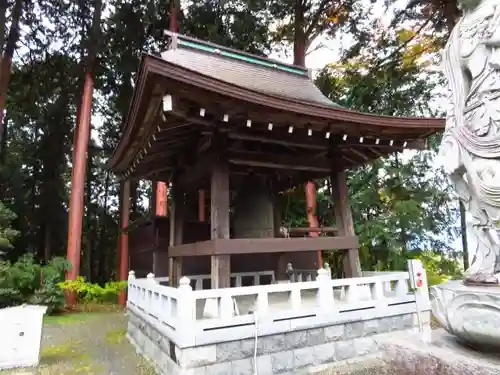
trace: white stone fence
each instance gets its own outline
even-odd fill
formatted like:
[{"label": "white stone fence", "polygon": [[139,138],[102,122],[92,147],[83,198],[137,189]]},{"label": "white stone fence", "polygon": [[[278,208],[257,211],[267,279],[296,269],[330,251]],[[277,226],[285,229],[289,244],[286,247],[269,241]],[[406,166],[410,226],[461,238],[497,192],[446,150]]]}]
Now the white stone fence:
[{"label": "white stone fence", "polygon": [[[145,279],[136,279],[133,271],[130,272],[128,284],[128,308],[151,324],[181,348],[254,337],[256,330],[259,336],[268,335],[327,325],[339,324],[349,321],[359,321],[417,312],[417,300],[421,311],[430,309],[425,270],[422,276],[424,287],[410,293],[409,286],[410,275],[407,271],[367,277],[332,280],[325,269],[319,269],[316,281],[219,289],[193,290],[189,278],[183,277],[178,288],[160,285],[152,273]],[[392,288],[387,290],[388,283]]]},{"label": "white stone fence", "polygon": [[[241,287],[245,284],[251,284],[251,286],[267,285],[276,283],[275,271],[271,270],[266,271],[250,272],[231,273],[231,285],[235,287]],[[201,275],[187,275],[186,277],[190,280],[190,284],[193,289],[196,290],[210,289],[211,274],[203,274]],[[304,282],[315,281],[317,276],[317,270],[303,269],[293,269],[293,280],[296,282]],[[386,275],[397,275],[401,272],[391,271],[362,271],[362,277],[368,277]],[[170,277],[155,277],[155,280],[159,283],[168,283]],[[390,282],[385,282],[383,287],[389,291],[391,287]],[[207,288],[203,286],[209,286]]]}]

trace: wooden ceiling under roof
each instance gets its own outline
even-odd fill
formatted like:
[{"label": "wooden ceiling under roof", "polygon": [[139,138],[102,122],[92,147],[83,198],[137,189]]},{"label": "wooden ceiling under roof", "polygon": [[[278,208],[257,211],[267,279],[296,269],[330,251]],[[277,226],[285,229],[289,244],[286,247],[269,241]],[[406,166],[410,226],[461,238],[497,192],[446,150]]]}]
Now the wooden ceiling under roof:
[{"label": "wooden ceiling under roof", "polygon": [[332,168],[349,168],[367,163],[405,148],[423,148],[428,136],[443,129],[445,120],[433,118],[411,118],[380,116],[353,111],[340,107],[321,94],[309,77],[307,70],[178,35],[173,33],[171,47],[161,58],[148,55],[142,57],[132,100],[121,139],[108,164],[114,172],[125,178],[169,179],[174,170],[183,176],[186,183],[199,179],[209,172],[210,152],[215,133],[225,141],[232,174],[271,174],[296,181],[328,176]]}]

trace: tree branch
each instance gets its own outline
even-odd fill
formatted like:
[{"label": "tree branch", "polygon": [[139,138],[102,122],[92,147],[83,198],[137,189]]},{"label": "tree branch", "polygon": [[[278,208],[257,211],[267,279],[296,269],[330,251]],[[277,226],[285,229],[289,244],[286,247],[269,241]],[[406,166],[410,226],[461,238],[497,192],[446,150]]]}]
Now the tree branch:
[{"label": "tree branch", "polygon": [[308,39],[311,35],[313,31],[315,26],[319,23],[319,20],[323,12],[326,10],[326,5],[332,0],[322,0],[318,7],[317,11],[316,12],[313,16],[308,27],[306,28],[305,33],[305,38]]}]

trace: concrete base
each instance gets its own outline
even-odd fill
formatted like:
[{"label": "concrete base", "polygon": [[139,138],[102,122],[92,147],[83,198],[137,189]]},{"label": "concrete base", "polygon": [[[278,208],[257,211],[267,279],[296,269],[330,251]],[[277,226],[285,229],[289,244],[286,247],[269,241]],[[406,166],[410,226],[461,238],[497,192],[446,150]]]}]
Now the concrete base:
[{"label": "concrete base", "polygon": [[[408,314],[359,322],[353,322],[259,337],[256,344],[255,339],[246,339],[188,348],[180,348],[159,332],[146,320],[142,319],[129,310],[128,338],[140,354],[151,360],[157,367],[159,374],[170,375],[253,375],[255,365],[260,375],[313,373],[327,370],[334,364],[378,353],[388,332],[402,332],[415,331],[417,324],[416,314]],[[254,350],[257,343],[256,360],[254,362]],[[425,324],[428,329],[429,322],[427,318]]]}]

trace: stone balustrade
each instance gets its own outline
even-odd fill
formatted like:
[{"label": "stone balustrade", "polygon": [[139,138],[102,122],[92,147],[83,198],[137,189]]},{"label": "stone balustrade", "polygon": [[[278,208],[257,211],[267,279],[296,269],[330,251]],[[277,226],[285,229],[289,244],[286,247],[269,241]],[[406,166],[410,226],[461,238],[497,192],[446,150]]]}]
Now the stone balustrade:
[{"label": "stone balustrade", "polygon": [[[274,271],[270,270],[269,271],[249,272],[231,273],[231,284],[235,287],[252,286],[265,285],[275,283],[275,275]],[[191,287],[195,290],[209,289],[211,279],[211,275],[207,274],[202,275],[192,275],[186,276],[190,281]],[[170,278],[166,277],[155,277],[156,281],[161,284],[167,284]]]},{"label": "stone balustrade", "polygon": [[[190,347],[231,340],[237,340],[254,337],[257,318],[260,335],[269,335],[317,326],[337,324],[347,321],[363,320],[396,315],[415,313],[416,293],[423,293],[420,299],[420,309],[429,309],[428,296],[425,291],[409,292],[409,272],[394,272],[366,277],[332,280],[325,269],[319,269],[316,281],[229,288],[225,289],[193,290],[190,278],[183,277],[178,288],[164,286],[150,273],[146,279],[136,279],[132,271],[129,276],[128,307],[137,315],[142,316],[150,322],[180,347]],[[208,304],[212,306],[212,313],[208,319],[204,313]]]}]

